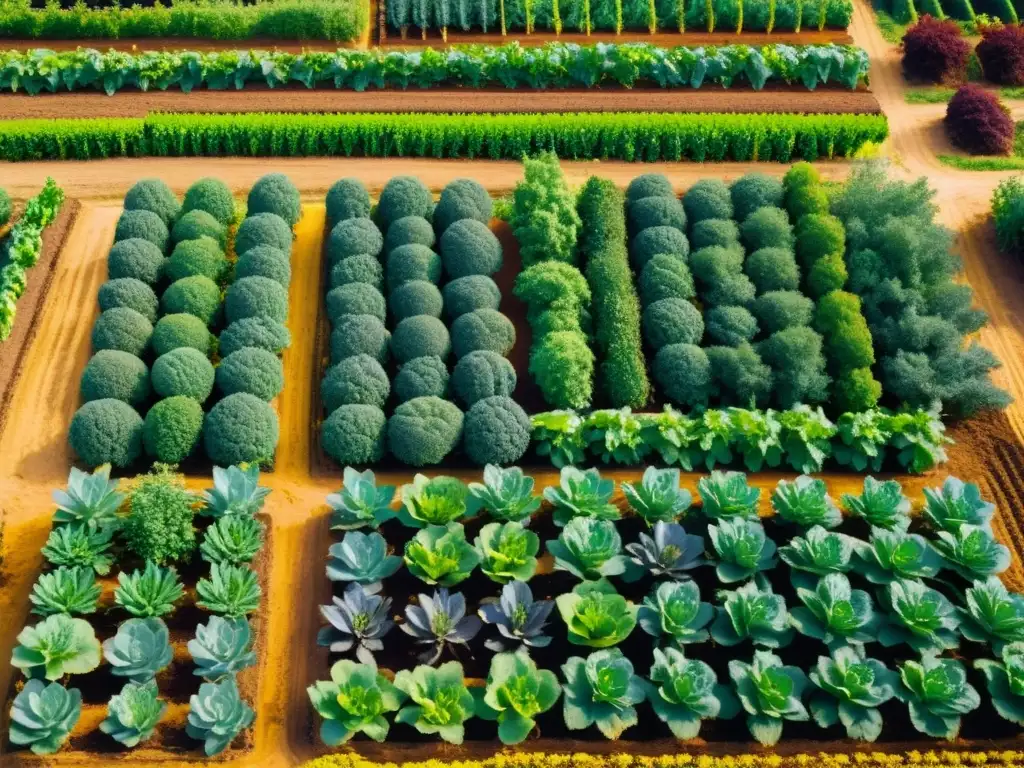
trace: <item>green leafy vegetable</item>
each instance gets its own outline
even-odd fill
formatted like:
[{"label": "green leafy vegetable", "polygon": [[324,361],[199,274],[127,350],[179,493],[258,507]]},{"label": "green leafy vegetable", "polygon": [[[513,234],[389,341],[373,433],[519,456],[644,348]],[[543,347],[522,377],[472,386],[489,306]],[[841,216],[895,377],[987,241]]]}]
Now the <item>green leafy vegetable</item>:
[{"label": "green leafy vegetable", "polygon": [[395,675],[394,686],[408,696],[412,703],[399,710],[395,722],[411,725],[424,734],[437,734],[446,742],[458,745],[463,743],[466,721],[475,715],[475,701],[464,682],[462,665],[457,662],[448,662],[437,668],[421,665],[412,670],[401,670]]},{"label": "green leafy vegetable", "polygon": [[445,526],[432,525],[417,532],[416,536],[406,544],[404,559],[409,571],[424,583],[449,587],[464,581],[480,563],[481,555],[466,540],[463,526],[458,523],[451,523]]},{"label": "green leafy vegetable", "polygon": [[586,659],[571,656],[562,667],[565,683],[563,699],[563,710],[566,727],[570,730],[582,730],[595,724],[605,737],[612,740],[618,739],[625,730],[639,722],[635,706],[644,700],[645,694],[641,678],[635,675],[632,664],[617,647],[593,652]]},{"label": "green leafy vegetable", "polygon": [[[638,535],[639,541],[625,546],[635,570],[649,573],[656,577],[666,576],[673,579],[682,580],[690,578],[690,571],[703,564],[704,542],[702,537],[696,535],[688,534],[682,526],[676,523],[659,521],[654,523],[652,535],[642,532]],[[633,580],[637,574],[631,574],[627,566],[626,581]]]},{"label": "green leafy vegetable", "polygon": [[899,672],[902,685],[897,688],[896,696],[909,705],[911,721],[917,730],[932,737],[950,740],[956,738],[960,730],[961,716],[979,707],[981,702],[976,689],[968,683],[965,667],[957,660],[939,658],[934,650],[924,653],[920,662],[909,660],[900,665]]},{"label": "green leafy vegetable", "polygon": [[402,558],[395,555],[389,555],[387,542],[381,534],[376,532],[365,533],[355,530],[348,530],[341,541],[330,546],[327,568],[327,576],[331,581],[354,582],[366,585],[371,592],[380,590],[380,582],[396,573],[402,564]]},{"label": "green leafy vegetable", "polygon": [[94,570],[85,566],[72,567],[62,566],[48,573],[41,573],[28,598],[33,605],[32,613],[42,616],[47,616],[60,613],[67,614],[90,614],[95,612],[101,592],[100,586],[96,582]]},{"label": "green leafy vegetable", "polygon": [[492,580],[502,584],[516,580],[527,582],[537,570],[537,555],[540,547],[539,536],[518,523],[512,521],[503,523],[497,522],[484,525],[473,543],[480,558],[482,572]]},{"label": "green leafy vegetable", "polygon": [[772,505],[776,513],[784,520],[802,527],[822,526],[829,529],[837,527],[842,521],[842,514],[828,495],[826,486],[823,480],[801,475],[793,481],[780,480],[772,497]]},{"label": "green leafy vegetable", "polygon": [[235,679],[229,677],[217,683],[206,682],[201,684],[198,692],[190,697],[190,701],[186,732],[191,738],[203,741],[205,754],[209,757],[219,754],[226,749],[238,734],[253,723],[255,714],[251,707],[240,697]]},{"label": "green leafy vegetable", "polygon": [[804,607],[794,607],[791,612],[791,623],[802,634],[822,641],[831,649],[847,643],[867,643],[875,641],[879,619],[875,612],[871,598],[867,592],[851,588],[849,579],[842,573],[830,573],[821,577],[813,591],[803,587],[797,588],[797,595]]},{"label": "green leafy vegetable", "polygon": [[781,648],[791,644],[794,634],[784,597],[773,593],[767,581],[755,579],[741,586],[735,591],[719,591],[717,597],[722,606],[716,608],[716,616],[710,628],[711,637],[718,643],[725,646],[734,646],[749,638],[755,645],[771,648]]},{"label": "green leafy vegetable", "polygon": [[993,706],[1001,717],[1015,724],[1024,726],[1024,643],[1016,642],[1007,644],[1001,648],[1001,663],[988,659],[979,659],[974,662],[974,667],[984,675],[988,692]]},{"label": "green leafy vegetable", "polygon": [[994,505],[983,500],[978,486],[972,483],[966,483],[954,477],[948,477],[940,489],[924,488],[926,503],[923,513],[924,519],[937,531],[956,532],[961,525],[971,525],[989,528],[991,519],[994,513]]},{"label": "green leafy vegetable", "polygon": [[317,681],[306,689],[315,710],[323,719],[320,731],[322,741],[328,746],[335,746],[347,742],[357,733],[361,733],[378,742],[383,742],[387,736],[390,726],[384,714],[399,710],[405,695],[381,674],[373,664],[342,660],[335,663],[330,669],[331,681]]},{"label": "green leafy vegetable", "polygon": [[138,570],[127,573],[122,571],[118,575],[119,584],[114,593],[115,602],[133,616],[142,618],[163,616],[172,613],[175,607],[174,603],[183,597],[184,589],[174,568],[159,566],[149,560],[142,571]]},{"label": "green leafy vegetable", "polygon": [[881,626],[878,639],[884,646],[889,647],[904,642],[919,652],[952,649],[958,646],[959,619],[955,608],[944,595],[918,581],[899,579],[889,584],[880,594],[880,602],[890,611],[888,622]]},{"label": "green leafy vegetable", "polygon": [[371,470],[360,472],[350,467],[345,467],[343,474],[343,486],[341,490],[327,496],[327,503],[332,508],[331,521],[331,530],[348,530],[366,527],[376,528],[396,515],[390,507],[396,492],[395,487],[388,485],[377,487],[374,474]]},{"label": "green leafy vegetable", "polygon": [[861,562],[860,570],[871,583],[888,584],[897,579],[914,579],[935,577],[944,564],[942,559],[925,538],[917,534],[911,534],[898,530],[888,530],[881,528],[872,528],[870,542],[858,544],[856,553]]},{"label": "green leafy vegetable", "polygon": [[975,581],[972,587],[966,590],[965,598],[966,608],[958,608],[961,620],[960,630],[966,639],[991,646],[994,653],[1000,653],[1005,644],[1024,642],[1024,596],[1009,591],[999,578],[993,576],[983,581]]},{"label": "green leafy vegetable", "polygon": [[21,670],[26,677],[35,678],[43,677],[54,682],[67,674],[85,674],[97,668],[100,661],[100,644],[91,625],[87,621],[62,614],[55,614],[45,618],[33,627],[25,627],[17,636],[18,644],[13,650],[11,664]]},{"label": "green leafy vegetable", "polygon": [[115,636],[104,641],[103,646],[104,657],[112,665],[111,674],[128,678],[132,681],[141,683],[152,679],[172,662],[173,650],[169,641],[169,631],[165,623],[159,618],[131,618],[120,625]]},{"label": "green leafy vegetable", "polygon": [[693,581],[681,582],[668,581],[657,585],[638,610],[638,622],[644,631],[656,638],[666,637],[673,642],[680,644],[700,643],[708,640],[709,634],[706,628],[714,617],[714,609],[710,603],[702,602],[699,587]]},{"label": "green leafy vegetable", "polygon": [[546,548],[555,558],[554,569],[569,572],[581,580],[596,579],[606,576],[619,576],[626,572],[629,560],[622,552],[622,541],[613,521],[590,517],[575,517],[568,521],[556,540],[546,541]]},{"label": "green leafy vegetable", "polygon": [[614,588],[605,578],[595,581],[586,581],[576,586],[571,593],[560,595],[554,600],[568,630],[569,643],[599,648],[604,648],[616,645],[626,638],[633,630],[637,621],[638,608],[616,592]]},{"label": "green leafy vegetable", "polygon": [[988,577],[1005,571],[1011,563],[1011,555],[1009,549],[996,541],[987,528],[966,524],[962,524],[953,532],[943,530],[937,532],[937,540],[933,544],[936,550],[946,561],[951,568],[968,580]]},{"label": "green leafy vegetable", "polygon": [[221,517],[207,528],[200,546],[200,552],[203,559],[209,563],[222,562],[237,565],[250,562],[259,552],[264,542],[264,527],[261,522],[247,515],[236,514]]},{"label": "green leafy vegetable", "polygon": [[210,577],[198,580],[196,588],[199,599],[196,605],[211,612],[234,618],[242,617],[258,609],[262,593],[255,571],[246,566],[237,566],[224,563],[216,563],[211,566]]},{"label": "green leafy vegetable", "polygon": [[617,520],[620,516],[620,510],[609,501],[614,491],[615,484],[613,480],[601,478],[599,471],[595,469],[581,470],[571,466],[563,467],[560,473],[560,484],[556,487],[544,488],[544,498],[554,506],[553,520],[556,526],[563,527],[574,517],[592,517],[602,520]]},{"label": "green leafy vegetable", "polygon": [[784,665],[779,657],[768,651],[755,651],[752,663],[733,660],[729,662],[729,673],[741,704],[747,715],[748,729],[755,740],[766,746],[773,746],[781,738],[784,720],[800,722],[809,720],[809,715],[801,699],[805,692],[809,682],[805,673],[797,667]]},{"label": "green leafy vegetable", "polygon": [[899,483],[895,480],[879,481],[869,475],[864,480],[863,492],[858,496],[844,493],[841,499],[844,507],[851,516],[862,518],[871,526],[890,530],[906,531],[910,524],[911,501],[905,496]]},{"label": "green leafy vegetable", "polygon": [[43,557],[51,564],[59,566],[81,566],[91,568],[100,576],[109,573],[113,559],[109,552],[114,529],[111,525],[99,526],[84,524],[69,524],[54,529],[50,534],[42,552]]},{"label": "green leafy vegetable", "polygon": [[549,710],[556,702],[562,690],[554,673],[548,670],[538,670],[534,662],[526,655],[517,653],[499,653],[492,658],[485,690],[473,689],[477,716],[487,720],[498,720],[498,737],[504,745],[513,745],[522,742],[534,728],[536,716]]},{"label": "green leafy vegetable", "polygon": [[90,474],[73,467],[70,471],[66,491],[58,490],[53,492],[53,499],[58,508],[53,517],[54,524],[89,524],[94,527],[103,527],[115,523],[117,512],[125,498],[124,494],[116,492],[118,481],[109,481],[111,468],[108,464],[99,467]]},{"label": "green leafy vegetable", "polygon": [[41,755],[53,754],[59,750],[80,718],[82,697],[78,689],[67,689],[55,682],[47,684],[39,680],[29,680],[15,698],[12,705],[9,736],[12,744],[30,747],[33,753]]},{"label": "green leafy vegetable", "polygon": [[204,505],[202,513],[215,518],[232,515],[244,515],[253,516],[260,512],[271,489],[259,486],[259,466],[254,464],[239,466],[231,466],[226,469],[215,466],[213,470],[214,487],[203,492]]},{"label": "green leafy vegetable", "polygon": [[831,656],[820,656],[816,666],[810,673],[809,678],[820,691],[812,696],[809,706],[815,722],[822,728],[828,728],[838,723],[844,726],[849,738],[870,742],[876,741],[882,731],[883,719],[878,707],[893,698],[899,682],[896,673],[886,667],[883,662],[866,657],[863,646],[845,646],[834,649]]},{"label": "green leafy vegetable", "polygon": [[673,468],[661,469],[651,466],[646,468],[639,483],[623,482],[621,486],[624,495],[631,508],[651,526],[658,522],[674,522],[686,513],[693,501],[690,492],[680,487],[680,470]]},{"label": "green leafy vegetable", "polygon": [[527,526],[530,516],[540,508],[541,498],[533,495],[534,479],[518,467],[503,468],[489,463],[483,470],[483,483],[470,483],[468,487],[471,494],[477,501],[481,508],[487,511],[496,520],[519,522]]},{"label": "green leafy vegetable", "polygon": [[398,515],[404,525],[415,528],[424,528],[428,526],[445,526],[474,513],[479,507],[479,502],[476,497],[470,495],[469,490],[465,484],[456,478],[444,476],[430,478],[417,473],[412,484],[403,485],[401,489],[402,507]]},{"label": "green leafy vegetable", "polygon": [[128,681],[119,694],[113,696],[108,704],[108,715],[100,724],[100,730],[107,734],[126,747],[130,748],[150,739],[157,725],[165,713],[168,705],[159,699],[156,680],[150,680],[141,683]]},{"label": "green leafy vegetable", "polygon": [[686,659],[681,651],[672,648],[656,649],[649,682],[644,682],[647,699],[658,718],[667,725],[676,738],[685,740],[697,738],[703,720],[716,718],[729,719],[738,714],[740,705],[734,693],[725,685],[718,683],[713,669],[703,661]]},{"label": "green leafy vegetable", "polygon": [[710,476],[701,478],[698,482],[698,490],[702,503],[703,514],[710,520],[734,517],[756,520],[758,516],[758,503],[761,489],[749,487],[744,473],[713,471]]},{"label": "green leafy vegetable", "polygon": [[763,526],[760,522],[739,517],[721,519],[717,525],[708,525],[708,532],[718,557],[716,572],[720,582],[731,583],[748,579],[756,573],[776,567],[776,545],[766,534]]}]

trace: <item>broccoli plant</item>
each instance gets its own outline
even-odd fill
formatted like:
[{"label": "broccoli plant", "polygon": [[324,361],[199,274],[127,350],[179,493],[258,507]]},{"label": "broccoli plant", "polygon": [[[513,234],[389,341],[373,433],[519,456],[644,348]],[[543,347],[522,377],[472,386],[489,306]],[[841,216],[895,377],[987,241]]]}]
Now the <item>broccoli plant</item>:
[{"label": "broccoli plant", "polygon": [[159,699],[156,680],[150,680],[142,683],[129,682],[123,687],[120,693],[113,696],[108,703],[107,716],[100,724],[100,730],[109,735],[124,746],[130,748],[150,739],[157,725],[165,713],[168,705]]},{"label": "broccoli plant", "polygon": [[111,466],[106,464],[97,468],[90,474],[73,467],[70,471],[66,490],[55,490],[51,496],[58,507],[52,519],[55,524],[87,524],[94,528],[106,526],[117,522],[117,512],[125,498],[125,494],[117,492],[118,481],[110,481]]},{"label": "broccoli plant", "polygon": [[316,681],[306,690],[314,708],[323,720],[320,731],[322,742],[331,747],[347,742],[357,733],[362,733],[377,742],[384,742],[390,729],[385,713],[398,711],[404,699],[404,694],[379,672],[374,663],[356,663],[349,660],[342,660],[335,663],[330,669],[331,681]]},{"label": "broccoli plant", "polygon": [[246,566],[237,566],[224,563],[216,563],[211,566],[209,578],[200,579],[195,587],[199,599],[196,605],[211,612],[234,618],[242,617],[258,609],[262,593],[256,574],[252,569]]},{"label": "broccoli plant", "polygon": [[[690,579],[690,571],[703,564],[704,542],[701,536],[687,534],[682,526],[676,523],[660,521],[653,524],[653,536],[642,532],[638,535],[639,541],[626,546],[635,570],[649,573],[655,577],[667,577],[678,580]],[[635,576],[627,571],[627,580],[631,580]]]},{"label": "broccoli plant", "polygon": [[630,508],[651,526],[658,522],[675,522],[686,513],[693,501],[690,492],[680,487],[680,470],[676,468],[660,469],[652,466],[646,468],[639,483],[622,482],[621,488]]},{"label": "broccoli plant", "polygon": [[122,571],[118,575],[119,586],[115,590],[114,595],[115,603],[123,608],[132,616],[142,618],[163,616],[171,613],[175,608],[174,603],[183,597],[184,589],[174,568],[159,566],[149,560],[142,571],[138,570],[127,573]]},{"label": "broccoli plant", "polygon": [[729,673],[741,704],[747,715],[747,724],[752,737],[762,745],[772,746],[781,738],[784,722],[788,720],[797,722],[808,721],[809,715],[801,699],[810,681],[805,673],[797,667],[784,665],[779,657],[769,651],[755,651],[751,664],[736,659],[729,662]]},{"label": "broccoli plant", "polygon": [[563,693],[563,717],[568,730],[583,730],[595,724],[606,738],[616,741],[627,728],[637,724],[638,718],[635,706],[644,700],[645,693],[641,678],[635,675],[632,663],[616,648],[594,651],[587,658],[571,657],[561,666],[565,681]]},{"label": "broccoli plant", "polygon": [[101,590],[96,582],[94,570],[84,566],[71,567],[63,566],[48,573],[42,573],[32,589],[29,598],[33,606],[32,613],[45,617],[55,614],[88,614],[95,613]]},{"label": "broccoli plant", "polygon": [[499,738],[504,745],[513,745],[522,742],[534,728],[536,716],[552,708],[562,691],[554,671],[538,670],[535,664],[528,656],[518,653],[499,653],[492,658],[485,689],[474,688],[473,693],[476,703],[476,715],[484,720],[497,720]]},{"label": "broccoli plant", "polygon": [[546,541],[546,548],[554,558],[554,568],[570,573],[581,580],[595,579],[605,576],[616,576],[624,574],[630,564],[628,559],[622,552],[622,542],[614,522],[593,517],[575,517],[567,522],[557,539]]},{"label": "broccoli plant", "polygon": [[816,577],[831,573],[847,573],[857,564],[853,557],[859,541],[844,534],[828,531],[821,526],[813,526],[802,536],[794,536],[788,544],[778,549],[778,556],[791,567],[790,577],[795,587],[812,587],[818,582]]},{"label": "broccoli plant", "polygon": [[939,658],[936,651],[925,651],[920,662],[909,660],[900,665],[899,673],[902,684],[896,689],[896,696],[908,705],[912,724],[919,731],[934,738],[953,739],[958,735],[961,723],[961,716],[978,708],[981,702],[978,692],[967,680],[966,670],[961,662],[953,659]]},{"label": "broccoli plant", "polygon": [[896,481],[879,481],[869,475],[864,481],[863,490],[861,495],[843,494],[841,500],[844,507],[851,516],[864,519],[870,526],[897,531],[906,531],[910,524],[911,501],[903,494],[901,485]]},{"label": "broccoli plant", "polygon": [[898,530],[888,530],[881,528],[872,528],[870,542],[857,544],[856,554],[860,561],[858,570],[872,583],[885,585],[900,579],[917,579],[934,577],[944,565],[943,560],[923,536]]},{"label": "broccoli plant", "polygon": [[880,661],[867,657],[862,646],[845,646],[834,649],[831,656],[820,656],[816,666],[809,674],[811,682],[819,689],[810,699],[809,708],[816,723],[824,729],[842,723],[849,738],[870,742],[876,741],[882,731],[883,717],[877,708],[894,697],[899,682],[897,675]]},{"label": "broccoli plant", "polygon": [[226,469],[215,466],[213,470],[214,487],[203,492],[203,514],[215,518],[239,514],[253,516],[260,512],[271,489],[259,486],[259,468],[257,463],[243,466],[231,466]]},{"label": "broccoli plant", "polygon": [[835,647],[849,643],[867,643],[875,641],[880,620],[874,609],[870,595],[864,591],[851,588],[849,579],[842,573],[829,573],[819,578],[815,589],[797,588],[797,596],[804,605],[791,610],[791,624],[802,634],[822,641],[833,651]]},{"label": "broccoli plant", "polygon": [[619,509],[610,501],[615,485],[613,480],[600,477],[598,469],[581,470],[571,466],[561,468],[559,486],[544,488],[544,498],[554,507],[553,520],[556,526],[563,527],[572,519],[578,517],[591,517],[603,520],[617,520],[621,515]]},{"label": "broccoli plant", "polygon": [[418,531],[414,538],[406,543],[404,559],[409,571],[417,578],[429,585],[453,586],[467,579],[475,567],[480,564],[480,553],[466,541],[463,525],[450,522],[447,526],[433,525]]},{"label": "broccoli plant", "polygon": [[393,628],[394,623],[388,616],[392,600],[369,592],[365,587],[357,583],[351,583],[346,588],[342,598],[332,597],[333,605],[320,605],[321,616],[329,623],[319,631],[317,641],[319,645],[329,647],[332,652],[346,653],[355,648],[357,658],[364,663],[373,663],[373,653],[383,649],[382,638]]},{"label": "broccoli plant", "polygon": [[401,708],[395,718],[395,722],[410,725],[422,734],[438,734],[444,741],[461,746],[464,740],[465,722],[475,715],[475,701],[464,682],[462,665],[455,661],[446,663],[435,669],[429,666],[417,666],[413,671],[401,670],[395,675],[394,687],[407,695],[411,703]]},{"label": "broccoli plant", "polygon": [[119,625],[116,635],[103,642],[103,654],[112,667],[111,672],[116,676],[126,677],[133,682],[144,682],[153,678],[171,663],[173,656],[173,650],[169,641],[169,632],[165,623],[160,618],[132,618]]},{"label": "broccoli plant", "polygon": [[233,676],[244,669],[255,665],[257,660],[255,652],[252,648],[252,637],[249,622],[243,618],[225,618],[218,616],[211,616],[206,625],[201,624],[197,625],[195,638],[188,641],[187,648],[197,668],[192,673],[214,683],[227,676]]},{"label": "broccoli plant", "polygon": [[714,670],[703,661],[686,659],[682,652],[674,648],[656,649],[648,681],[643,681],[647,699],[658,718],[667,725],[676,738],[684,740],[696,738],[699,734],[702,721],[708,719],[730,719],[739,713],[739,702],[729,687],[718,682]]},{"label": "broccoli plant", "polygon": [[955,532],[960,526],[965,524],[990,528],[991,519],[995,510],[994,504],[984,501],[977,485],[964,482],[954,477],[948,477],[940,489],[924,489],[926,503],[922,515],[935,531]]},{"label": "broccoli plant", "polygon": [[428,478],[424,475],[417,473],[412,484],[403,485],[401,491],[402,507],[399,512],[398,517],[405,526],[416,528],[424,528],[428,526],[445,526],[475,513],[479,508],[479,501],[469,493],[467,486],[461,481],[453,477],[439,476]]},{"label": "broccoli plant", "polygon": [[28,680],[14,699],[11,709],[9,738],[12,744],[29,747],[33,753],[41,755],[53,754],[59,750],[80,718],[82,697],[78,689],[67,689],[55,682],[47,684],[39,680]]},{"label": "broccoli plant", "polygon": [[703,643],[710,636],[706,628],[714,617],[714,609],[710,603],[702,602],[698,585],[692,581],[682,582],[669,581],[658,584],[651,594],[645,598],[638,611],[638,622],[644,631],[656,638],[666,637],[677,644]]},{"label": "broccoli plant", "polygon": [[206,682],[201,684],[198,692],[190,697],[189,713],[186,725],[186,732],[190,738],[204,742],[204,752],[209,758],[224,751],[238,734],[253,723],[256,714],[251,707],[240,697],[235,679],[229,677],[217,683]]},{"label": "broccoli plant", "polygon": [[722,646],[733,646],[749,638],[755,645],[771,648],[781,648],[790,644],[794,634],[784,597],[773,593],[766,580],[756,578],[733,591],[719,591],[717,597],[722,606],[716,608],[716,616],[710,628],[711,637]]},{"label": "broccoli plant", "polygon": [[830,529],[837,527],[842,521],[841,513],[828,494],[824,480],[802,475],[792,481],[780,480],[772,496],[772,507],[781,519],[804,528],[820,526]]},{"label": "broccoli plant", "polygon": [[616,592],[614,588],[605,578],[595,581],[586,581],[576,586],[571,593],[559,595],[555,601],[568,632],[569,643],[597,648],[606,648],[616,645],[625,639],[634,629],[637,621],[638,608]]},{"label": "broccoli plant", "polygon": [[717,525],[708,525],[708,532],[718,557],[716,572],[720,582],[731,583],[746,580],[758,572],[774,568],[777,564],[775,543],[767,537],[763,526],[760,522],[739,517],[721,519]]},{"label": "broccoli plant", "polygon": [[962,524],[954,532],[942,530],[937,532],[937,540],[933,542],[934,549],[945,559],[948,566],[967,580],[984,578],[1001,573],[1009,567],[1011,560],[1010,550],[995,540],[988,529],[974,525]]},{"label": "broccoli plant", "polygon": [[51,681],[60,680],[65,674],[85,674],[97,668],[100,661],[100,644],[91,625],[87,621],[62,614],[55,614],[45,618],[33,627],[25,627],[17,636],[18,645],[13,650],[11,664],[21,670],[27,678],[44,678]]},{"label": "broccoli plant", "polygon": [[703,515],[710,520],[737,517],[753,520],[757,520],[760,489],[749,487],[745,474],[738,472],[723,472],[715,470],[708,477],[702,477],[698,482],[698,490],[702,503]]},{"label": "broccoli plant", "polygon": [[446,588],[440,588],[432,597],[423,593],[417,596],[417,604],[412,604],[406,607],[405,614],[406,621],[400,625],[402,630],[413,637],[416,643],[429,646],[427,650],[419,656],[420,661],[431,665],[439,659],[446,647],[457,645],[466,646],[482,627],[482,621],[478,616],[466,616],[466,602],[464,596],[459,593],[450,594]]},{"label": "broccoli plant", "polygon": [[200,548],[201,558],[210,563],[223,562],[237,565],[250,562],[262,548],[264,541],[264,525],[252,516],[235,514],[221,517],[206,529]]},{"label": "broccoli plant", "polygon": [[42,550],[43,557],[52,565],[74,567],[79,566],[91,568],[100,576],[109,573],[113,558],[109,552],[114,529],[112,525],[69,524],[54,528]]},{"label": "broccoli plant", "polygon": [[540,546],[539,537],[519,523],[510,521],[485,524],[474,542],[474,546],[480,558],[481,571],[493,581],[504,584],[514,580],[527,581],[533,576],[537,568],[537,556]]},{"label": "broccoli plant", "polygon": [[972,587],[966,590],[965,597],[966,608],[958,608],[961,621],[960,630],[966,639],[991,646],[994,653],[1001,653],[1003,646],[1008,643],[1024,643],[1024,596],[1009,591],[999,578],[993,576],[984,581],[975,581]]},{"label": "broccoli plant", "polygon": [[365,527],[377,528],[386,521],[395,517],[395,513],[390,507],[395,495],[396,487],[388,485],[377,487],[373,471],[367,470],[361,473],[350,467],[345,467],[343,473],[343,488],[336,493],[329,494],[326,500],[332,511],[330,523],[332,530],[350,530]]},{"label": "broccoli plant", "polygon": [[468,483],[469,491],[481,508],[488,512],[492,518],[502,521],[519,522],[525,526],[529,524],[530,517],[541,507],[541,497],[533,495],[534,479],[518,467],[503,468],[489,463],[483,470],[483,483]]},{"label": "broccoli plant", "polygon": [[1019,726],[1024,726],[1024,643],[1015,642],[1004,645],[999,652],[1003,663],[987,659],[979,659],[974,662],[974,667],[984,675],[988,692],[993,706],[1001,717]]},{"label": "broccoli plant", "polygon": [[555,604],[549,600],[535,601],[528,585],[520,581],[513,581],[502,588],[501,595],[497,602],[485,602],[479,608],[478,615],[486,623],[495,625],[501,637],[487,640],[484,645],[492,651],[501,652],[511,649],[527,652],[534,647],[545,647],[550,644],[552,637],[543,633],[549,616]]},{"label": "broccoli plant", "polygon": [[886,648],[905,642],[919,652],[958,648],[959,620],[956,609],[944,595],[918,581],[900,579],[892,582],[880,594],[880,603],[889,610],[888,620],[879,627],[878,639]]},{"label": "broccoli plant", "polygon": [[341,542],[333,544],[329,547],[329,557],[327,567],[327,578],[333,581],[354,582],[365,585],[370,593],[380,591],[382,581],[397,572],[402,564],[402,558],[388,554],[387,542],[382,535],[376,532],[366,533],[353,530],[347,532]]}]

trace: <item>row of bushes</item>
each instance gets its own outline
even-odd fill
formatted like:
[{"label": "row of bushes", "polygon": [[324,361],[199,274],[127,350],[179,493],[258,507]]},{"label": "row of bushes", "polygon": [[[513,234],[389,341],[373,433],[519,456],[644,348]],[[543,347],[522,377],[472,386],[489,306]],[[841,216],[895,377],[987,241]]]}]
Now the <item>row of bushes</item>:
[{"label": "row of bushes", "polygon": [[518,159],[548,149],[562,157],[578,159],[617,159],[631,161],[781,161],[851,157],[868,142],[879,143],[889,134],[884,115],[687,114],[677,113],[569,113],[565,114],[479,114],[475,115],[379,114],[300,115],[296,114],[154,115],[139,118],[0,121],[0,159],[10,161],[53,159],[92,159],[129,156],[338,156]]},{"label": "row of bushes", "polygon": [[[933,83],[958,84],[967,81],[971,64],[972,49],[960,25],[952,21],[924,14],[904,35],[902,42],[903,51],[902,66],[905,77],[915,81]],[[993,24],[980,27],[982,38],[973,51],[984,77],[992,83],[1009,86],[1024,86],[1024,29],[1015,21],[1011,25]]]},{"label": "row of bushes", "polygon": [[768,82],[801,83],[811,89],[832,81],[853,89],[868,78],[869,60],[865,50],[850,46],[824,45],[796,46],[767,45],[762,47],[732,45],[715,48],[663,47],[642,43],[579,46],[557,43],[523,49],[517,41],[501,46],[474,45],[439,51],[430,48],[416,51],[342,49],[334,52],[194,51],[129,53],[111,50],[106,53],[93,49],[59,52],[42,49],[0,52],[0,89],[33,93],[96,89],[111,94],[127,88],[189,91],[205,86],[213,90],[245,88],[246,84],[323,86],[361,91],[371,88],[485,87],[490,86],[552,88],[652,85],[665,88],[699,88],[706,85],[730,86],[743,82],[759,91]]},{"label": "row of bushes", "polygon": [[981,28],[983,21],[993,19],[998,23],[1017,24],[1019,19],[1019,0],[881,0],[875,7],[888,13],[899,24],[911,24],[926,16],[941,19],[951,18]]},{"label": "row of bushes", "polygon": [[1018,176],[1005,179],[997,186],[992,199],[992,216],[1000,248],[1005,251],[1019,258],[1024,252],[1024,178]]}]

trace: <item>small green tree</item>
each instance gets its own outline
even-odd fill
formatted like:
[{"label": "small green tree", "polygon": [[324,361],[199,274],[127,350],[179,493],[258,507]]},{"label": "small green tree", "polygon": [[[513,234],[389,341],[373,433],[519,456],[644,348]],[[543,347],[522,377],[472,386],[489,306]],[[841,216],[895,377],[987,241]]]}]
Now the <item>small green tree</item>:
[{"label": "small green tree", "polygon": [[122,534],[128,548],[143,559],[160,565],[189,560],[196,547],[196,540],[193,522],[197,500],[185,487],[183,476],[174,473],[168,465],[155,464],[152,472],[139,478],[129,495],[129,513],[122,523]]},{"label": "small green tree", "polygon": [[555,260],[575,264],[577,260],[576,237],[581,223],[576,211],[574,197],[566,182],[557,157],[553,152],[545,152],[534,158],[524,158],[524,179],[516,187],[513,194],[513,208],[510,223],[520,246],[520,254],[524,268],[545,260]]}]

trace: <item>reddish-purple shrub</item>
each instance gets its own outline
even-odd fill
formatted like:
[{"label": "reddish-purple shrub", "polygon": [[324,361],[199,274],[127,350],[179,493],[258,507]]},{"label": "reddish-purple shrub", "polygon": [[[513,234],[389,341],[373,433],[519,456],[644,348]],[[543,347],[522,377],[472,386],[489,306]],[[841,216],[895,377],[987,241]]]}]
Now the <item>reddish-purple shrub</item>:
[{"label": "reddish-purple shrub", "polygon": [[1019,25],[989,26],[981,30],[983,38],[975,49],[986,80],[1002,85],[1024,85],[1024,29]]},{"label": "reddish-purple shrub", "polygon": [[961,87],[949,102],[945,120],[946,131],[954,145],[972,154],[1009,154],[1013,145],[1015,126],[1008,110],[995,95],[978,86],[970,84]]},{"label": "reddish-purple shrub", "polygon": [[939,20],[926,14],[915,24],[908,29],[903,38],[903,72],[908,79],[927,82],[957,83],[965,80],[970,47],[959,26],[951,20]]}]

